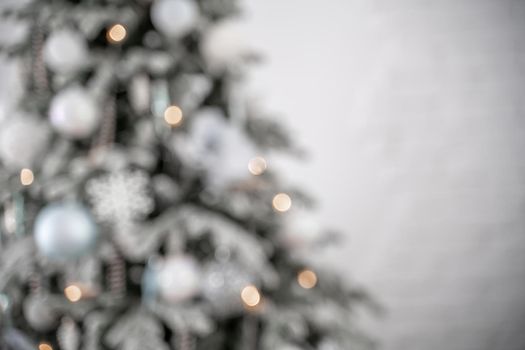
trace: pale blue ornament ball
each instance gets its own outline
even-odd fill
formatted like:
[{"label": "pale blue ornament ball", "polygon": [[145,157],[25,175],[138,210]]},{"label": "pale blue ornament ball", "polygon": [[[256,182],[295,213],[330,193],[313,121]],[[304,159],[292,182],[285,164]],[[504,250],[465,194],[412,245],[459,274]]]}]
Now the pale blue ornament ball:
[{"label": "pale blue ornament ball", "polygon": [[35,222],[34,232],[36,244],[40,253],[49,258],[57,260],[66,260],[78,258],[89,253],[95,247],[98,235],[98,228],[88,209],[77,203],[56,203],[45,206],[39,213]]},{"label": "pale blue ornament ball", "polygon": [[156,29],[169,38],[178,38],[187,34],[198,25],[199,17],[199,8],[193,0],[156,0],[151,7],[151,21]]}]

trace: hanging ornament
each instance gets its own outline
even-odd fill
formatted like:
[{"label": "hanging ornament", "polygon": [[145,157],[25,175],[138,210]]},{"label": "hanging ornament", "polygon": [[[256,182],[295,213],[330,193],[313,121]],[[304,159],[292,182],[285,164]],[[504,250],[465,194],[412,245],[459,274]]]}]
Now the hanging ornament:
[{"label": "hanging ornament", "polygon": [[57,331],[57,337],[61,350],[78,350],[80,343],[80,333],[79,329],[74,320],[65,316],[61,321],[60,326]]},{"label": "hanging ornament", "polygon": [[45,206],[39,213],[36,219],[34,231],[36,243],[40,253],[49,258],[62,260],[63,259],[72,259],[80,257],[89,252],[96,244],[98,233],[98,229],[91,215],[87,209],[80,204],[72,203],[55,203]]},{"label": "hanging ornament", "polygon": [[158,295],[165,301],[173,303],[180,302],[191,298],[198,293],[200,285],[200,277],[201,273],[198,263],[190,256],[181,255],[169,257],[163,260],[156,260],[148,265],[148,269],[145,273],[144,278],[144,288],[143,293],[146,298],[153,298]]},{"label": "hanging ornament", "polygon": [[241,129],[229,123],[220,110],[209,107],[195,113],[187,135],[179,135],[173,138],[173,149],[187,166],[202,170],[206,173],[207,184],[211,187],[221,188],[236,181],[246,179],[249,175],[246,165],[256,152],[254,146]]},{"label": "hanging ornament", "polygon": [[0,127],[0,159],[4,165],[12,170],[18,170],[25,167],[31,167],[34,163],[45,150],[49,140],[50,132],[48,125],[35,116],[23,114],[19,114],[12,117],[5,121]]},{"label": "hanging ornament", "polygon": [[120,170],[89,180],[86,185],[86,190],[91,203],[92,203],[94,215],[100,221],[119,226],[123,226],[143,219],[154,209],[154,202],[151,196],[148,188],[149,184],[149,177],[147,173],[139,170]]},{"label": "hanging ornament", "polygon": [[61,29],[51,33],[45,43],[43,54],[46,65],[55,73],[73,73],[85,67],[88,61],[88,48],[86,40],[81,33],[70,29]]},{"label": "hanging ornament", "polygon": [[71,86],[60,92],[55,96],[51,102],[49,113],[49,117],[52,125],[56,131],[69,138],[80,139],[91,135],[96,128],[101,117],[101,113],[95,100],[86,90],[79,86]]},{"label": "hanging ornament", "polygon": [[195,2],[191,0],[156,0],[152,6],[151,11],[151,20],[156,29],[169,38],[179,38],[189,33],[197,25],[199,18],[199,10]]},{"label": "hanging ornament", "polygon": [[23,312],[25,318],[32,328],[40,332],[45,332],[55,328],[58,320],[58,316],[51,306],[46,295],[39,294],[35,294],[27,297],[23,305]]},{"label": "hanging ornament", "polygon": [[129,101],[134,110],[138,114],[144,114],[149,111],[150,103],[150,94],[151,84],[149,76],[144,73],[140,73],[142,74],[138,74],[132,78],[129,91],[130,97]]},{"label": "hanging ornament", "polygon": [[219,73],[230,67],[238,67],[244,61],[254,53],[248,45],[248,41],[244,35],[245,31],[242,27],[242,23],[238,20],[228,19],[219,22],[215,24],[205,33],[200,45],[200,49],[206,63],[211,71]]},{"label": "hanging ornament", "polygon": [[231,314],[242,310],[242,306],[241,293],[242,289],[248,285],[252,284],[252,280],[249,275],[245,272],[241,266],[230,262],[215,262],[210,264],[204,269],[202,283],[202,291],[203,295],[210,304],[216,313],[220,315],[227,316]]}]

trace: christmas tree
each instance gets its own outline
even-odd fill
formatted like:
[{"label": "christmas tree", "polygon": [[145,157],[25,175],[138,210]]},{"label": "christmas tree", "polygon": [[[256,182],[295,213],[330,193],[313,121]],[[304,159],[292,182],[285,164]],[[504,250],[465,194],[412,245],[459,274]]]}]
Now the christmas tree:
[{"label": "christmas tree", "polygon": [[282,181],[266,163],[270,152],[299,152],[284,130],[243,95],[243,78],[257,55],[246,48],[236,35],[238,4],[233,0],[42,0],[38,1],[5,1],[1,8],[3,20],[19,26],[1,46],[2,59],[19,68],[21,82],[0,119],[0,205],[2,217],[0,236],[0,349],[5,350],[41,350],[288,349],[363,349],[372,344],[355,324],[356,309],[371,301],[361,289],[344,283],[327,270],[313,266],[297,252],[299,244],[315,248],[325,239],[307,241],[290,224],[294,209],[309,206],[308,197]]}]

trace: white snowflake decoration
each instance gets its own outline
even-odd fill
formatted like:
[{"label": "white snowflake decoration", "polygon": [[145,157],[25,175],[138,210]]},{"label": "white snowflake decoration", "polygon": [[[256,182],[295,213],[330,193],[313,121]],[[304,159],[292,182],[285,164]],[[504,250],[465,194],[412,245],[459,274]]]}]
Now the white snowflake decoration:
[{"label": "white snowflake decoration", "polygon": [[89,180],[86,186],[86,190],[93,207],[93,213],[98,220],[104,222],[120,226],[128,224],[144,219],[153,210],[154,202],[149,193],[148,189],[149,177],[144,171],[134,170],[136,171],[120,171],[111,173]]},{"label": "white snowflake decoration", "polygon": [[234,182],[243,180],[249,176],[247,165],[250,159],[258,154],[255,147],[241,129],[228,122],[220,110],[216,108],[208,107],[200,110],[193,115],[193,121],[186,135],[177,135],[173,139],[173,149],[179,156],[183,162],[189,166],[205,171],[208,186],[212,188],[222,188]]}]

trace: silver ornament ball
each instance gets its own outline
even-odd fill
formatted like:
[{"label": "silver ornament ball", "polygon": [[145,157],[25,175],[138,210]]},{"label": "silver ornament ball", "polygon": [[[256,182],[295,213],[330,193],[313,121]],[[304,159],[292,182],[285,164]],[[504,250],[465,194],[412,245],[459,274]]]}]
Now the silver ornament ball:
[{"label": "silver ornament ball", "polygon": [[58,320],[58,316],[51,306],[48,298],[44,295],[31,295],[24,301],[23,308],[24,317],[34,330],[41,331],[41,332],[48,331],[54,329],[56,325]]},{"label": "silver ornament ball", "polygon": [[100,119],[100,111],[94,98],[90,93],[80,86],[72,86],[58,93],[53,99],[50,106],[49,117],[53,128],[64,136],[76,139],[84,138],[92,134],[96,128]]},{"label": "silver ornament ball", "polygon": [[218,22],[211,27],[204,35],[200,45],[200,50],[209,69],[214,72],[219,73],[231,67],[236,67],[242,63],[253,51],[249,45],[245,33],[242,22],[235,19],[226,19]]},{"label": "silver ornament ball", "polygon": [[83,206],[76,203],[55,203],[47,206],[40,211],[35,222],[34,232],[36,244],[41,254],[51,259],[60,260],[76,259],[87,254],[95,247],[98,235],[98,229],[89,211]]},{"label": "silver ornament ball", "polygon": [[193,0],[156,0],[152,5],[150,14],[153,25],[156,29],[169,38],[178,38],[187,34],[196,27],[199,19],[199,9]]},{"label": "silver ornament ball", "polygon": [[23,114],[13,116],[0,125],[0,159],[5,166],[13,170],[17,170],[24,167],[31,167],[45,149],[49,140],[50,132],[48,125],[35,116]]},{"label": "silver ornament ball", "polygon": [[68,29],[61,29],[51,33],[51,34],[46,41],[43,52],[44,60],[47,66],[56,73],[71,73],[79,70],[86,66],[88,59],[88,48],[86,40],[82,34],[76,31]]}]

